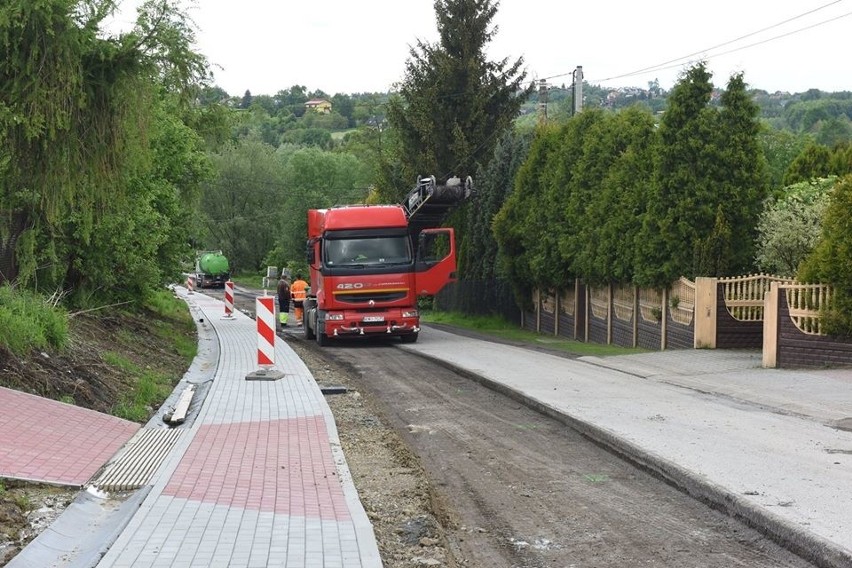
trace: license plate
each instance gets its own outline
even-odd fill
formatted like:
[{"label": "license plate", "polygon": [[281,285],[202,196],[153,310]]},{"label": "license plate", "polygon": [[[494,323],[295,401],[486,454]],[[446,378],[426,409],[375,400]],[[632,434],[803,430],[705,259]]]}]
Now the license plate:
[{"label": "license plate", "polygon": [[363,319],[364,322],[382,322],[384,321],[384,317],[382,316],[365,316]]}]

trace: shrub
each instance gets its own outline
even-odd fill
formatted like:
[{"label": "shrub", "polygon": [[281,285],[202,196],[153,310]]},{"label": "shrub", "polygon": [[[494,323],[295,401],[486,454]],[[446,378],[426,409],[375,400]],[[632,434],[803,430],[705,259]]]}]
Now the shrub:
[{"label": "shrub", "polygon": [[803,260],[811,254],[819,240],[823,218],[829,201],[829,193],[837,181],[835,176],[794,184],[783,188],[783,195],[775,200],[768,201],[760,217],[757,228],[758,234],[756,245],[756,263],[761,270],[768,273],[789,276],[795,274]]}]

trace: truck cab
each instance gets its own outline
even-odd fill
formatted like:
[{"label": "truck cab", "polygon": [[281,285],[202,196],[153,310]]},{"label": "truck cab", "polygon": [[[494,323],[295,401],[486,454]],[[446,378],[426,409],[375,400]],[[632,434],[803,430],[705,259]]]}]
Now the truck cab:
[{"label": "truck cab", "polygon": [[307,259],[310,267],[311,291],[305,305],[303,324],[306,337],[324,345],[335,338],[372,335],[397,336],[404,342],[417,341],[420,326],[417,297],[436,294],[445,285],[455,279],[456,257],[454,234],[451,228],[431,228],[412,231],[404,207],[399,205],[356,205],[308,211],[308,228]]}]

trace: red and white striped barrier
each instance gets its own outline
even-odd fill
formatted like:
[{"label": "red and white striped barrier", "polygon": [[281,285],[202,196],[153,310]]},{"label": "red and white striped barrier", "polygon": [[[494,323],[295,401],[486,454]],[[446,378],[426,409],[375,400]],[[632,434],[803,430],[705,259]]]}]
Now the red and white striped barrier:
[{"label": "red and white striped barrier", "polygon": [[256,319],[258,335],[258,364],[261,366],[273,366],[275,353],[274,345],[276,336],[275,330],[274,303],[274,297],[270,296],[256,298]]},{"label": "red and white striped barrier", "polygon": [[275,298],[271,296],[264,296],[256,299],[256,322],[258,334],[258,363],[261,368],[246,375],[246,380],[274,381],[284,377],[284,371],[273,369],[275,354]]},{"label": "red and white striped barrier", "polygon": [[186,282],[186,286],[188,290],[188,294],[193,294],[194,284],[194,280],[192,276],[187,276]]},{"label": "red and white striped barrier", "polygon": [[224,302],[224,306],[225,314],[223,319],[233,319],[234,303],[234,283],[229,280],[225,282]]}]

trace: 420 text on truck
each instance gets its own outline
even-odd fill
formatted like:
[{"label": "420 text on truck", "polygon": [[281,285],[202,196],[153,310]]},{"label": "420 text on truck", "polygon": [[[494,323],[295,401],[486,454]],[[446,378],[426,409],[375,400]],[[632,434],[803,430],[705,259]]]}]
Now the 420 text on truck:
[{"label": "420 text on truck", "polygon": [[309,265],[311,288],[304,305],[303,325],[306,338],[323,345],[336,338],[351,336],[384,335],[396,336],[406,342],[416,342],[420,329],[417,297],[435,295],[448,283],[455,280],[456,262],[455,236],[452,228],[439,227],[451,209],[470,196],[473,189],[470,176],[463,182],[458,178],[451,178],[440,186],[433,177],[420,178],[401,205],[353,205],[308,210],[307,260]]}]

